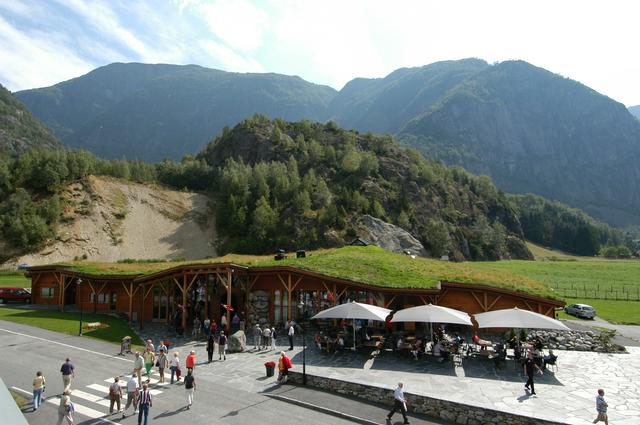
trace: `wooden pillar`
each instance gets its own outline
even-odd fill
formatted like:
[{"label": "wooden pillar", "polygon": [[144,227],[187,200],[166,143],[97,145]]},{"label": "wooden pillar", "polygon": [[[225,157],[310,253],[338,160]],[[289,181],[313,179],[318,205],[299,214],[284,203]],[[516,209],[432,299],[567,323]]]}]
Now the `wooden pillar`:
[{"label": "wooden pillar", "polygon": [[128,296],[129,294],[129,325],[133,324],[132,323],[133,303],[133,282],[130,282],[129,287]]},{"label": "wooden pillar", "polygon": [[144,313],[145,295],[146,294],[145,287],[146,286],[142,285],[141,304],[140,312],[139,325],[139,330],[143,330]]},{"label": "wooden pillar", "polygon": [[292,304],[291,306],[292,300],[292,288],[291,275],[289,272],[287,280],[287,293],[288,301],[287,312],[288,320],[292,320],[291,310]]},{"label": "wooden pillar", "polygon": [[[231,270],[227,268],[227,306],[230,306],[232,301],[232,281]],[[229,308],[227,308],[226,311],[227,323],[227,325],[230,329],[231,323],[231,318]]]},{"label": "wooden pillar", "polygon": [[183,281],[181,291],[182,289],[182,304],[183,308],[182,319],[182,328],[184,333],[186,333],[187,323],[187,277],[186,272],[183,276]]},{"label": "wooden pillar", "polygon": [[205,282],[204,308],[204,315],[205,319],[210,318],[209,315],[209,284],[208,275]]}]

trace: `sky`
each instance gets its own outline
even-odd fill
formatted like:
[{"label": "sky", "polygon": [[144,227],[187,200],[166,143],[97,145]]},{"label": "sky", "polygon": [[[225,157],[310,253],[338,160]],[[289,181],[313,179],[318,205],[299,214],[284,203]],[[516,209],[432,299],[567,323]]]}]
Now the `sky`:
[{"label": "sky", "polygon": [[401,67],[421,66],[439,61],[476,57],[492,63],[513,59],[520,59],[578,81],[628,106],[640,104],[640,39],[638,32],[640,0],[593,1],[589,0],[452,0],[448,1],[306,0],[22,0],[0,0],[0,82],[12,91],[47,86],[85,74],[98,67],[115,62],[194,64],[235,72],[271,72],[300,76],[306,80],[340,89],[350,80],[357,77],[380,78]]}]

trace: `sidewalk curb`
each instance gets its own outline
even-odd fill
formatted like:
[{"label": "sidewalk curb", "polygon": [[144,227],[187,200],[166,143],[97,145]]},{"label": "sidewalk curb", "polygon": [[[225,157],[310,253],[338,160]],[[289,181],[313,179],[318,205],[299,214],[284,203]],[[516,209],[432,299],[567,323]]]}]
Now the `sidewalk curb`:
[{"label": "sidewalk curb", "polygon": [[264,394],[265,396],[281,401],[297,405],[301,407],[313,410],[333,416],[348,420],[353,422],[358,423],[365,425],[380,425],[380,423],[371,421],[367,419],[357,417],[349,414],[313,404],[276,394]]}]

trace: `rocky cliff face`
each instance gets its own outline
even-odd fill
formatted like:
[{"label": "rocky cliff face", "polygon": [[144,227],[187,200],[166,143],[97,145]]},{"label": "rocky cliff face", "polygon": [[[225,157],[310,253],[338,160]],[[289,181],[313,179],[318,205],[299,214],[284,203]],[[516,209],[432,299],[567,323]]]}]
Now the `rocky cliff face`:
[{"label": "rocky cliff face", "polygon": [[407,250],[416,255],[423,256],[427,256],[427,252],[421,242],[405,230],[399,227],[369,215],[363,215],[359,222],[360,226],[358,234],[361,239],[390,251],[400,253]]}]

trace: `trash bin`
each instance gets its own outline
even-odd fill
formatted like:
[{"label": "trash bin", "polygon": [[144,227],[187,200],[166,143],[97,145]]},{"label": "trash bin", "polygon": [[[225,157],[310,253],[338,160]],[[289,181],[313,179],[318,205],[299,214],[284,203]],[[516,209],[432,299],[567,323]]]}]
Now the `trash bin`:
[{"label": "trash bin", "polygon": [[273,363],[265,363],[266,372],[266,376],[268,377],[272,377],[274,376],[275,364]]}]

